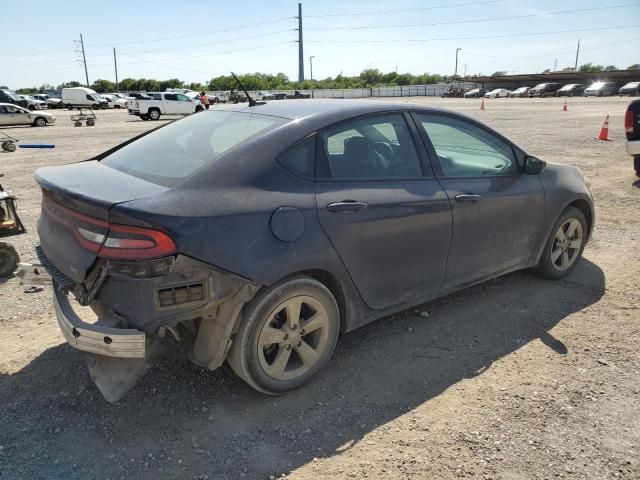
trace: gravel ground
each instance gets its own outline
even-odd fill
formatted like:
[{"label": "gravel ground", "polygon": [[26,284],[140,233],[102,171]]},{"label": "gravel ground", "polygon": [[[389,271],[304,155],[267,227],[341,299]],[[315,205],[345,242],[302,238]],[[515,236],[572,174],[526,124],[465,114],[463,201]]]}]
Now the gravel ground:
[{"label": "gravel ground", "polygon": [[[639,357],[640,183],[624,150],[623,114],[628,100],[616,98],[569,99],[569,112],[563,112],[561,99],[499,99],[486,101],[486,111],[479,111],[479,100],[410,98],[416,102],[450,107],[484,120],[540,158],[578,165],[590,180],[597,204],[597,227],[583,259],[571,276],[559,282],[548,282],[521,271],[398,314],[342,336],[333,360],[312,384],[280,398],[262,396],[244,385],[227,366],[209,373],[189,363],[183,351],[168,352],[125,398],[115,405],[107,404],[90,381],[82,354],[65,345],[53,316],[49,290],[28,295],[14,278],[0,286],[0,479],[109,479],[368,478],[595,479],[640,479],[640,361]],[[20,212],[30,233],[10,239],[26,261],[31,261],[40,196],[32,175],[37,167],[83,160],[155,125],[117,111],[99,112],[96,127],[73,128],[66,111],[55,111],[58,121],[54,127],[5,129],[22,141],[55,142],[55,150],[24,150],[0,155],[3,182],[20,197]],[[611,114],[610,143],[595,140],[606,114]]]}]

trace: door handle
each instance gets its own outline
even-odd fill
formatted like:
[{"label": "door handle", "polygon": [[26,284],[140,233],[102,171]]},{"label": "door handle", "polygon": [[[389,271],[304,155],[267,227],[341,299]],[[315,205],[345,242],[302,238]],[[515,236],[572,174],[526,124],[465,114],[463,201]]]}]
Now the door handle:
[{"label": "door handle", "polygon": [[482,196],[477,194],[457,194],[455,197],[456,201],[461,202],[476,202],[482,199]]},{"label": "door handle", "polygon": [[327,206],[327,210],[331,212],[350,213],[354,213],[360,210],[367,208],[368,204],[364,202],[355,201],[351,200],[343,200],[345,201],[331,203]]}]

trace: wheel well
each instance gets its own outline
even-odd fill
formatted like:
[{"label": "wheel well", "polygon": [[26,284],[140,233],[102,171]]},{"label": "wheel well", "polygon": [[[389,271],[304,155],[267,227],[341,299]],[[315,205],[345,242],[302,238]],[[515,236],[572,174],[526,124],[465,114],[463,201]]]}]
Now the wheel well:
[{"label": "wheel well", "polygon": [[587,229],[589,233],[591,233],[593,224],[593,217],[591,209],[589,204],[584,200],[576,200],[568,206],[574,207],[580,210],[584,215],[587,222]]},{"label": "wheel well", "polygon": [[341,330],[343,330],[346,324],[346,304],[344,291],[340,282],[339,279],[329,272],[322,270],[307,270],[305,271],[299,272],[310,277],[321,283],[330,290],[337,302],[340,314]]}]

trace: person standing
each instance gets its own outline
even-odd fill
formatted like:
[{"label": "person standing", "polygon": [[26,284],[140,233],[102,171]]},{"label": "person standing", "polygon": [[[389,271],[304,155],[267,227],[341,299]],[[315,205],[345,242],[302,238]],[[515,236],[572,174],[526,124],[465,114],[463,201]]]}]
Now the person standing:
[{"label": "person standing", "polygon": [[202,91],[200,94],[200,101],[206,110],[208,110],[210,105],[209,102],[208,96],[206,95],[205,91]]}]

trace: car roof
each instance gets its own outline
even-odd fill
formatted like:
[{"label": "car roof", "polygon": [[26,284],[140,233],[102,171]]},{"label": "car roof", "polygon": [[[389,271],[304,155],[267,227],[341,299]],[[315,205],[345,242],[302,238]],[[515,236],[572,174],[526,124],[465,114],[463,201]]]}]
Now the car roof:
[{"label": "car roof", "polygon": [[325,99],[311,99],[307,100],[275,100],[249,107],[247,103],[235,104],[229,104],[213,109],[220,111],[239,111],[274,116],[294,120],[313,119],[326,124],[360,115],[389,111],[408,111],[417,109],[426,110],[445,110],[417,104],[369,100]]}]

